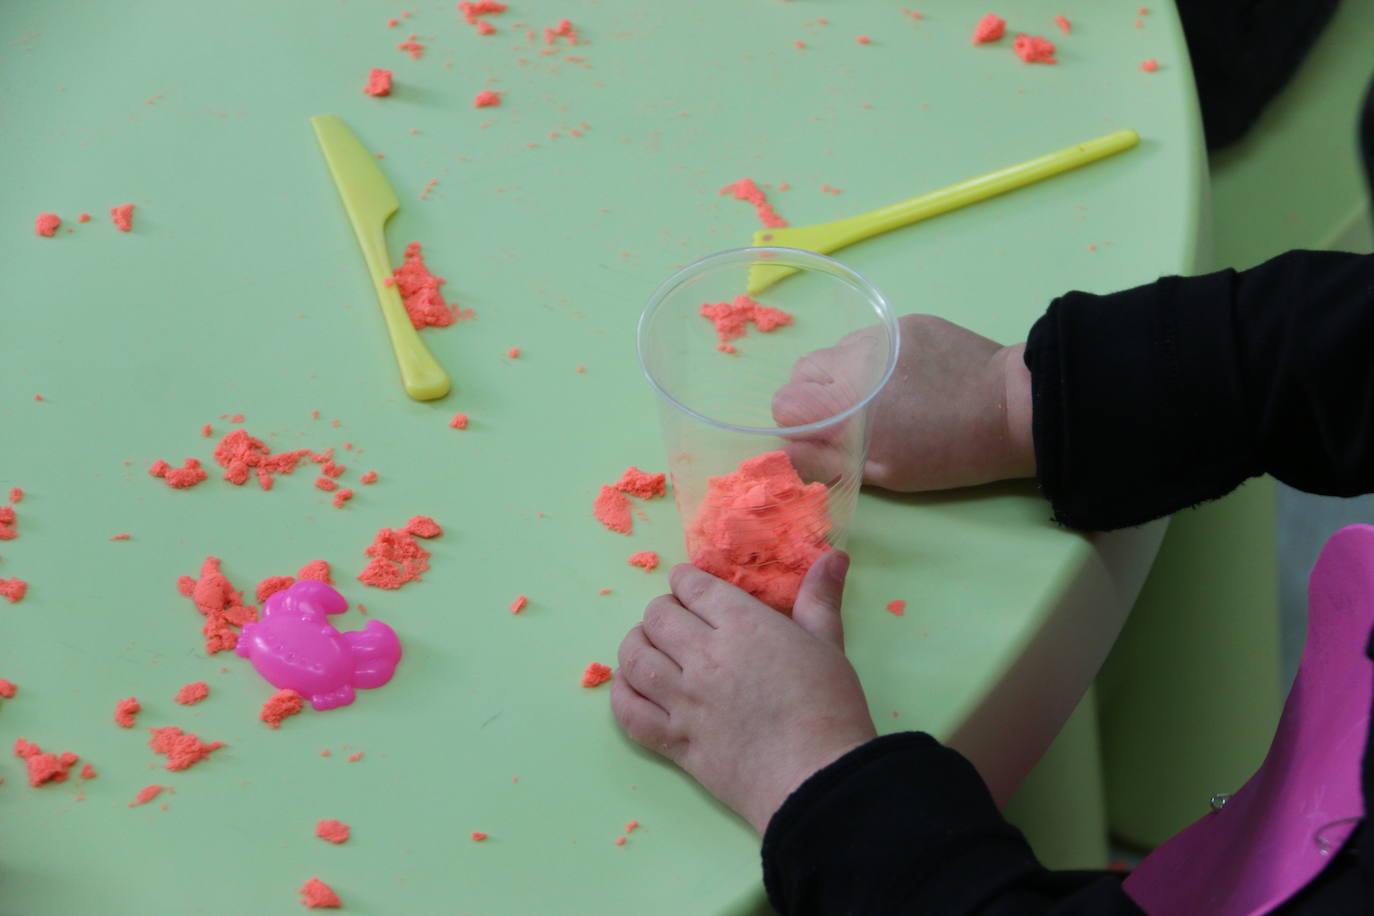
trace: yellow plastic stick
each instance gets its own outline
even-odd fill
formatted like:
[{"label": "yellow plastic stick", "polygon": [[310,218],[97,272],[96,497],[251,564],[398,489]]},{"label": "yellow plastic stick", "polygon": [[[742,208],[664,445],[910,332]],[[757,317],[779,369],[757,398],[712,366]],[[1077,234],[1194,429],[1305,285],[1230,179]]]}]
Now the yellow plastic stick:
[{"label": "yellow plastic stick", "polygon": [[[798,248],[826,254],[868,238],[1008,192],[1134,147],[1140,142],[1137,131],[1126,129],[951,185],[877,210],[836,221],[800,227],[760,230],[754,234],[754,245]],[[793,271],[783,266],[758,265],[750,270],[747,292],[756,294]]]},{"label": "yellow plastic stick", "polygon": [[451,388],[450,378],[424,345],[409,318],[397,289],[387,283],[392,274],[385,243],[384,226],[389,217],[399,210],[399,201],[373,157],[340,119],[332,115],[320,115],[310,119],[368,267],[407,394],[418,401],[442,398]]}]

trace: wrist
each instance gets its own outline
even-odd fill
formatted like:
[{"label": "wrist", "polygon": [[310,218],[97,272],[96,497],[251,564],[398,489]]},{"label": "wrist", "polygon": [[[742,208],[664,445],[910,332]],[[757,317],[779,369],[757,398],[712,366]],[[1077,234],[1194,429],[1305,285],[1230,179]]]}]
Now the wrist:
[{"label": "wrist", "polygon": [[999,371],[1001,398],[1001,414],[1005,428],[1003,432],[1004,456],[1008,478],[1034,477],[1036,472],[1032,420],[1031,377],[1024,361],[1025,343],[1020,343],[1001,348],[993,360]]}]

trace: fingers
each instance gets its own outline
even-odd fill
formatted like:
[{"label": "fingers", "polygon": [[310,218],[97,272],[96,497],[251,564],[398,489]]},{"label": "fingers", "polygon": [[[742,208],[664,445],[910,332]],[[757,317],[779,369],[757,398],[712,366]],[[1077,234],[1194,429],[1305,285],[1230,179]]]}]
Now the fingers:
[{"label": "fingers", "polygon": [[851,385],[845,383],[845,376],[853,372],[843,346],[832,346],[804,355],[794,363],[788,382],[776,391],[771,402],[774,421],[781,427],[794,427],[826,419],[843,410],[852,400]]},{"label": "fingers", "polygon": [[666,711],[670,708],[672,700],[681,693],[682,668],[670,658],[649,642],[641,625],[635,625],[621,643],[618,656],[621,676],[636,692]]},{"label": "fingers", "polygon": [[807,438],[803,439],[791,439],[783,444],[781,450],[786,454],[803,482],[820,482],[830,486],[836,485],[844,476],[853,462],[852,456],[847,449],[847,443],[824,438]]},{"label": "fingers", "polygon": [[841,604],[845,578],[850,562],[849,555],[837,549],[826,552],[815,562],[804,577],[792,614],[793,620],[814,636],[843,650],[843,634],[841,612]]},{"label": "fingers", "polygon": [[769,608],[742,590],[690,564],[679,564],[670,571],[669,581],[673,594],[684,608],[714,627],[718,628],[741,611],[760,609],[775,613]]},{"label": "fingers", "polygon": [[794,378],[777,390],[772,398],[771,407],[774,420],[782,428],[799,426],[828,419],[852,406],[859,397],[851,385],[832,382],[822,382]]},{"label": "fingers", "polygon": [[650,644],[661,651],[681,667],[685,667],[684,662],[712,631],[713,627],[702,618],[684,608],[674,596],[670,594],[657,597],[647,605],[641,627]]},{"label": "fingers", "polygon": [[669,717],[664,710],[636,691],[623,677],[623,672],[618,672],[619,676],[614,679],[611,686],[611,706],[613,715],[632,740],[644,746],[666,754],[672,745],[669,727]]}]

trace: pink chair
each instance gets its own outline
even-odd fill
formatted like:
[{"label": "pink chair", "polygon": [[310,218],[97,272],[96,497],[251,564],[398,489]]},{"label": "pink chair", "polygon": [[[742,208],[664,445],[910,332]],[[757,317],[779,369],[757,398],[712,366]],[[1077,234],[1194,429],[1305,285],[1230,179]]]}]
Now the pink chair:
[{"label": "pink chair", "polygon": [[1326,544],[1309,578],[1307,642],[1297,675],[1266,758],[1254,775],[1219,809],[1203,817],[1153,851],[1124,883],[1125,892],[1151,916],[1245,916],[1267,913],[1302,888],[1325,867],[1364,814],[1361,781],[1362,758],[1369,729],[1373,667],[1364,652],[1374,623],[1374,525],[1354,525],[1339,530]]}]

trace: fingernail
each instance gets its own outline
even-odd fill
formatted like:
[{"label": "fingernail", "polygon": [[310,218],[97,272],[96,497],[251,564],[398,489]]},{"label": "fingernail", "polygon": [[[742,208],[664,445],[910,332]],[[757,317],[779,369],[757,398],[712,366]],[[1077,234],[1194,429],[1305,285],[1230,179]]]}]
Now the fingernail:
[{"label": "fingernail", "polygon": [[847,573],[851,560],[850,556],[846,552],[839,550],[835,550],[836,558],[832,560],[829,568],[829,572],[832,578],[837,582],[843,582]]}]

